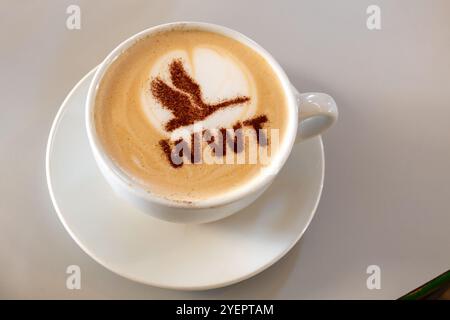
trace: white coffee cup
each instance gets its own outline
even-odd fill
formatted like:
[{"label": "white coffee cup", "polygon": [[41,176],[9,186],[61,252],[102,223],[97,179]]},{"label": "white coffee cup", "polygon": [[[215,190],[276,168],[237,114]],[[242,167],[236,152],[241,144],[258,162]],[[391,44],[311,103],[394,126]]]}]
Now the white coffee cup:
[{"label": "white coffee cup", "polygon": [[[207,23],[191,22],[176,22],[153,27],[134,35],[123,42],[110,53],[97,69],[90,85],[86,102],[86,124],[89,141],[96,161],[102,173],[117,194],[139,208],[144,212],[163,220],[181,223],[202,223],[214,221],[228,216],[242,209],[252,203],[266,190],[287,160],[295,141],[300,141],[320,134],[336,121],[338,114],[336,103],[331,96],[323,93],[305,93],[301,94],[292,86],[283,70],[270,54],[252,40],[238,32],[225,27]],[[105,152],[99,141],[95,128],[93,112],[96,94],[99,83],[107,70],[116,58],[137,41],[153,33],[172,29],[177,27],[193,28],[217,33],[232,38],[245,44],[260,54],[272,68],[278,77],[287,97],[288,118],[285,135],[275,156],[266,170],[247,183],[219,198],[206,199],[193,201],[189,203],[179,202],[149,193],[126,175],[118,167]]]}]

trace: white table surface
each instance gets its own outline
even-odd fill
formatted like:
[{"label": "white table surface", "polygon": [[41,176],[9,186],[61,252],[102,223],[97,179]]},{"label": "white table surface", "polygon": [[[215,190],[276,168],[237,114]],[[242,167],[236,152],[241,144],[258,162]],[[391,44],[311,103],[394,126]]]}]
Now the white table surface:
[{"label": "white table surface", "polygon": [[[299,298],[395,298],[450,268],[450,1],[397,0],[307,1],[112,1],[108,0],[84,1],[28,1],[0,0],[0,298],[160,298],[224,298],[294,299]],[[64,229],[53,209],[46,186],[44,161],[46,143],[52,121],[61,103],[74,84],[123,39],[150,26],[177,20],[194,20],[218,23],[238,30],[254,39],[271,52],[300,91],[324,91],[334,96],[340,109],[340,120],[324,137],[326,161],[326,172],[323,196],[315,217],[302,239],[287,256],[266,271],[244,282],[225,288],[200,292],[179,292],[142,285],[117,276],[96,263],[79,248]],[[382,30],[370,32],[366,27],[366,7],[374,3],[381,7]],[[80,265],[82,272],[82,290],[66,290],[66,267],[73,264]],[[81,30],[70,31],[65,27],[66,7],[74,3],[81,7]],[[381,267],[381,290],[367,290],[366,267],[373,264]]]}]

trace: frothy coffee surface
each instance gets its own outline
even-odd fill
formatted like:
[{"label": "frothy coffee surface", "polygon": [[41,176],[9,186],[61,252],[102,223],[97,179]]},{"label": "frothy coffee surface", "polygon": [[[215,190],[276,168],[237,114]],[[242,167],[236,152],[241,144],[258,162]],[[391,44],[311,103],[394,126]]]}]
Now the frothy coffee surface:
[{"label": "frothy coffee surface", "polygon": [[[208,154],[215,159],[247,151],[249,143],[256,143],[259,148],[270,148],[273,138],[270,134],[270,129],[277,129],[281,142],[283,138],[287,119],[286,98],[278,78],[266,60],[252,49],[236,40],[214,33],[197,30],[176,29],[155,34],[136,42],[113,62],[101,81],[97,92],[94,111],[95,127],[101,143],[107,154],[125,174],[146,188],[149,192],[172,200],[188,202],[221,195],[243,185],[257,176],[267,163],[223,164],[197,161],[193,152],[199,146],[222,146],[222,155],[212,148]],[[239,145],[237,136],[232,133],[245,128],[255,133],[245,138],[243,145]],[[175,151],[185,162],[174,162],[171,156]],[[185,143],[188,148],[180,152],[175,146]],[[265,135],[260,129],[268,130]]]}]

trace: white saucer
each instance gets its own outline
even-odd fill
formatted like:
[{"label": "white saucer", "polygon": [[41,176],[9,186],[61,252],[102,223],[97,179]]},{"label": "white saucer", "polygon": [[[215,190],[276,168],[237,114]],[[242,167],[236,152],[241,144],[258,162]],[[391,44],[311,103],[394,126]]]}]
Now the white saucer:
[{"label": "white saucer", "polygon": [[89,84],[93,75],[93,69],[73,89],[65,99],[54,121],[47,144],[46,171],[50,195],[56,211],[65,228],[80,247],[95,260],[113,272],[132,280],[159,287],[187,290],[211,289],[236,283],[259,273],[283,257],[299,240],[313,217],[321,195],[324,175],[324,159],[322,139],[318,137],[295,146],[289,159],[282,171],[271,186],[254,204],[230,217],[213,223],[200,225],[180,225],[161,221],[144,214],[115,196],[98,170],[89,147],[84,121],[84,104]]}]

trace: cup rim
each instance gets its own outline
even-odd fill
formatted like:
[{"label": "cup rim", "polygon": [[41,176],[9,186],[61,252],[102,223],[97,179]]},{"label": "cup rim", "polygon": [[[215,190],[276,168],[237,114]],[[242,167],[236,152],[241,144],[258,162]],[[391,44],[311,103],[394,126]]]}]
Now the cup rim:
[{"label": "cup rim", "polygon": [[[95,159],[99,166],[107,169],[114,177],[114,181],[137,196],[150,202],[169,207],[184,208],[209,208],[222,206],[239,200],[259,190],[264,186],[270,183],[279,172],[289,156],[295,140],[298,122],[298,109],[294,93],[287,75],[275,59],[262,47],[253,40],[237,31],[220,25],[202,22],[188,21],[181,21],[157,25],[146,29],[124,40],[109,53],[96,70],[88,90],[85,108],[85,119],[88,138]],[[143,185],[134,180],[119,167],[105,151],[97,135],[94,119],[94,111],[96,94],[99,84],[109,67],[115,60],[120,55],[138,41],[156,32],[167,31],[180,28],[193,29],[208,31],[229,37],[246,45],[262,56],[270,66],[275,73],[280,82],[286,97],[288,111],[285,135],[277,153],[268,166],[247,182],[228,192],[204,199],[183,200],[173,199],[149,192]]]}]

